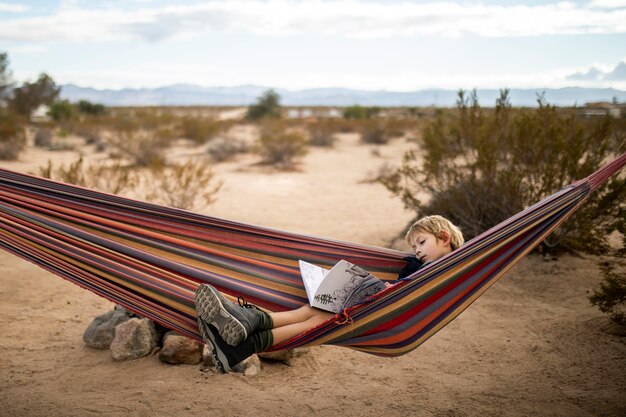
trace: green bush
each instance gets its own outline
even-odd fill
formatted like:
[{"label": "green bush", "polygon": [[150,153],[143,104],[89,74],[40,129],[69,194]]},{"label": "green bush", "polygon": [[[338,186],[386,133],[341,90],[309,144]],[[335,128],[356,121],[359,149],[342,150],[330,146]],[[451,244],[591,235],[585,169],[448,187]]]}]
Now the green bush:
[{"label": "green bush", "polygon": [[262,96],[258,98],[257,102],[249,107],[246,117],[249,120],[258,120],[264,118],[280,118],[282,113],[280,102],[280,97],[274,90],[269,90],[262,95]]},{"label": "green bush", "polygon": [[626,325],[626,273],[623,271],[620,273],[615,272],[614,268],[607,264],[603,264],[601,269],[604,280],[600,284],[598,289],[594,289],[593,294],[588,297],[592,305],[597,306],[601,312],[608,314],[613,321],[622,325]]},{"label": "green bush", "polygon": [[[558,109],[539,98],[537,109],[512,109],[509,102],[508,91],[503,89],[494,109],[482,109],[475,92],[468,97],[461,90],[455,110],[439,111],[434,120],[424,128],[421,159],[414,150],[407,153],[400,168],[393,174],[383,180],[388,189],[401,198],[407,208],[414,209],[417,215],[442,214],[461,227],[467,238],[471,238],[578,179],[585,177],[626,149],[621,128],[609,117],[596,120],[579,120],[574,110]],[[614,176],[590,197],[578,211],[542,244],[543,249],[579,249],[595,253],[609,251],[606,235],[615,229],[626,235],[626,181],[623,176]],[[431,197],[429,201],[420,201],[417,194],[428,192]]]},{"label": "green bush", "polygon": [[344,119],[363,120],[369,119],[377,115],[380,111],[380,107],[365,107],[358,105],[355,105],[344,108],[343,115]]},{"label": "green bush", "polygon": [[77,104],[78,111],[82,114],[93,116],[103,116],[106,112],[106,108],[104,105],[96,103],[92,103],[88,101],[84,100],[80,100]]},{"label": "green bush", "polygon": [[257,152],[262,156],[262,162],[287,169],[293,166],[297,157],[305,155],[308,150],[307,146],[308,144],[305,135],[298,131],[286,129],[284,125],[280,123],[266,123],[262,128],[261,135],[259,139]]},{"label": "green bush", "polygon": [[57,101],[51,104],[50,107],[49,113],[53,120],[57,122],[61,122],[68,121],[73,118],[76,113],[76,109],[69,101],[65,100],[60,100],[62,101]]}]

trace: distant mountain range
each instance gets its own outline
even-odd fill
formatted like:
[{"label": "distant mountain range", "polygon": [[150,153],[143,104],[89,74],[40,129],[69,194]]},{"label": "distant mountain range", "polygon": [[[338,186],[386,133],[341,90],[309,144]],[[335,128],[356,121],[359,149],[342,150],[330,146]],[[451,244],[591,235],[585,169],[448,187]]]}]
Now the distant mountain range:
[{"label": "distant mountain range", "polygon": [[588,71],[584,72],[575,73],[567,77],[567,79],[585,81],[626,81],[626,62],[620,62],[614,69],[610,71],[604,72],[599,69],[595,67],[591,67]]},{"label": "distant mountain range", "polygon": [[[69,84],[61,86],[61,97],[71,101],[85,100],[110,106],[176,106],[209,105],[244,106],[251,104],[270,87],[247,85],[232,87],[207,87],[185,84],[179,84],[157,88],[102,90]],[[391,107],[396,106],[430,106],[447,107],[455,105],[457,90],[428,89],[409,92],[377,91],[358,90],[341,88],[319,88],[294,91],[279,89],[274,89],[280,96],[282,105],[301,106],[347,106],[354,105]],[[583,105],[588,102],[613,101],[626,102],[626,91],[609,88],[568,87],[556,89],[510,89],[511,103],[515,106],[537,106],[537,96],[542,93],[550,104],[561,106]],[[493,106],[499,94],[498,89],[477,89],[480,104],[484,106]]]}]

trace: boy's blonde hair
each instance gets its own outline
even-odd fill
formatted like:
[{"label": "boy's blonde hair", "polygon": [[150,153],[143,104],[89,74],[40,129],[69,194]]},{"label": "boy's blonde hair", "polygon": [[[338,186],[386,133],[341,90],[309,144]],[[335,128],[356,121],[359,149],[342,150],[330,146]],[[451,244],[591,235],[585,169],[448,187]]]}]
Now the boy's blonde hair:
[{"label": "boy's blonde hair", "polygon": [[438,215],[434,215],[430,216],[427,216],[420,219],[413,224],[406,233],[405,238],[408,241],[413,234],[418,231],[426,232],[434,235],[438,239],[442,239],[442,232],[447,231],[450,235],[451,250],[455,250],[464,244],[464,238],[462,232],[458,227],[442,216]]}]

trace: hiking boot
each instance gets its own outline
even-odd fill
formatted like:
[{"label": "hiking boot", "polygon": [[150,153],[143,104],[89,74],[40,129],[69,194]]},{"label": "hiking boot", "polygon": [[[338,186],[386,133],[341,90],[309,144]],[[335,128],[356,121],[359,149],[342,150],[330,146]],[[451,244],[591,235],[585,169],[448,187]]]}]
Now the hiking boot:
[{"label": "hiking boot", "polygon": [[268,330],[272,328],[272,321],[269,315],[252,305],[240,300],[240,305],[233,303],[228,300],[218,291],[213,287],[207,284],[203,284],[198,287],[195,293],[195,305],[199,317],[215,328],[226,343],[232,346],[236,346],[255,332],[261,330]]},{"label": "hiking boot", "polygon": [[219,334],[216,328],[209,324],[199,317],[198,322],[200,333],[204,341],[210,348],[214,363],[217,370],[221,373],[227,373],[235,366],[247,358],[270,347],[273,342],[273,337],[271,330],[267,330],[255,333],[236,346],[229,345]]}]

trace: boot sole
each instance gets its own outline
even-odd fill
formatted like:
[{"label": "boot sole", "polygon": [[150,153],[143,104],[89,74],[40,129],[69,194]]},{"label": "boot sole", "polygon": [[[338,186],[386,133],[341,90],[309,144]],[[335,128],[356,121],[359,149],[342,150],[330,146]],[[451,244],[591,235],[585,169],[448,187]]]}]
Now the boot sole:
[{"label": "boot sole", "polygon": [[219,296],[215,293],[213,289],[202,284],[196,291],[195,301],[198,314],[205,322],[216,328],[219,334],[226,343],[232,346],[236,346],[247,338],[247,332],[243,324],[225,308]]},{"label": "boot sole", "polygon": [[209,344],[210,349],[216,371],[223,374],[230,372],[231,369],[228,363],[228,360],[225,355],[218,347],[212,332],[206,328],[207,324],[200,319],[198,322],[198,326],[201,335],[204,341]]}]

